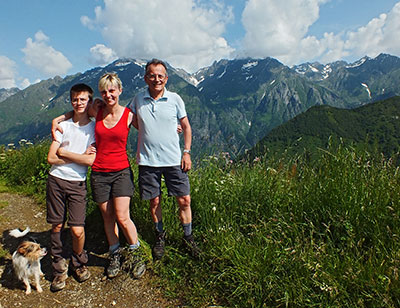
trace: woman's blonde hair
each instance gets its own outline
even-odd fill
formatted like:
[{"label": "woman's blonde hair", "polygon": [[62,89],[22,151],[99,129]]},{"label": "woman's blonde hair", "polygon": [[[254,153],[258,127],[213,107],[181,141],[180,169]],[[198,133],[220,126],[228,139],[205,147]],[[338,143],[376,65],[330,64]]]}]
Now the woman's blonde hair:
[{"label": "woman's blonde hair", "polygon": [[110,85],[117,86],[121,91],[122,89],[122,83],[120,79],[116,73],[105,73],[100,79],[98,83],[98,87],[100,92],[104,90]]}]

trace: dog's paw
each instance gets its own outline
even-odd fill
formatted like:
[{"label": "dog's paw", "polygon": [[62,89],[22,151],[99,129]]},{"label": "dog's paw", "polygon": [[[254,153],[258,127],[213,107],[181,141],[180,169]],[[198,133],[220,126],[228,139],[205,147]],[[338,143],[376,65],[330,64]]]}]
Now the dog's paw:
[{"label": "dog's paw", "polygon": [[36,289],[37,287],[37,292],[42,293],[43,292],[43,288],[42,290],[41,286],[37,286]]},{"label": "dog's paw", "polygon": [[31,294],[31,289],[30,288],[26,290],[25,293],[25,294],[29,295],[27,294]]}]

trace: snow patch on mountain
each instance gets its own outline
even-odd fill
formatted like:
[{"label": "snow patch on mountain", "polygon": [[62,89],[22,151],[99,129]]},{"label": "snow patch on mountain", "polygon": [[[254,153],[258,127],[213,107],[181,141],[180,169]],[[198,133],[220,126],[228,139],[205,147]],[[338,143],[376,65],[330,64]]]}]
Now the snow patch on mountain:
[{"label": "snow patch on mountain", "polygon": [[346,68],[355,68],[360,66],[366,62],[368,59],[369,61],[369,57],[364,57],[359,60],[353,63],[346,66]]},{"label": "snow patch on mountain", "polygon": [[247,63],[242,66],[242,70],[247,70],[258,65],[258,61],[251,61],[253,62],[249,62]]},{"label": "snow patch on mountain", "polygon": [[226,72],[226,68],[225,66],[224,71],[216,78],[218,79],[222,78],[225,74]]},{"label": "snow patch on mountain", "polygon": [[371,92],[367,84],[363,83],[360,84],[365,88],[365,89],[368,93],[370,100],[371,98]]}]

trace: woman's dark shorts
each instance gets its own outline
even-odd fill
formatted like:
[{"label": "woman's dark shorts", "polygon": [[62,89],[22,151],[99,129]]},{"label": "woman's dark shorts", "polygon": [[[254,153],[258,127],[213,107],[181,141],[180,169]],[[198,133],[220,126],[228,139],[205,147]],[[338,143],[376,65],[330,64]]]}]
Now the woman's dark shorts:
[{"label": "woman's dark shorts", "polygon": [[61,224],[65,222],[68,216],[68,226],[85,226],[86,204],[86,196],[87,192],[86,181],[71,181],[60,179],[49,174],[48,177],[46,190],[47,190],[46,198],[47,208],[47,222],[51,224]]},{"label": "woman's dark shorts", "polygon": [[141,198],[144,200],[149,200],[161,195],[161,179],[163,175],[165,180],[168,191],[168,196],[185,196],[190,195],[190,188],[189,179],[187,173],[182,171],[181,166],[163,167],[159,167],[139,166],[139,185]]},{"label": "woman's dark shorts", "polygon": [[98,203],[102,203],[117,197],[129,196],[130,198],[134,192],[133,174],[130,167],[128,168],[114,172],[98,172],[92,171],[91,176],[91,182],[92,194],[94,201]]}]

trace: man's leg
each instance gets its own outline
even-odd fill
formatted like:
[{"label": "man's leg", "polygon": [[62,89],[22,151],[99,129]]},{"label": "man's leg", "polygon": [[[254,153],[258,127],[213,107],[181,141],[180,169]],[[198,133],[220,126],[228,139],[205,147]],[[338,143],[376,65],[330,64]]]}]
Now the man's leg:
[{"label": "man's leg", "polygon": [[183,229],[184,233],[184,238],[183,236],[184,243],[187,248],[192,256],[193,257],[198,258],[200,254],[200,251],[195,242],[192,233],[192,220],[191,201],[190,194],[185,196],[180,196],[176,197],[179,207],[179,214]]},{"label": "man's leg", "polygon": [[165,252],[165,232],[163,228],[162,215],[161,199],[161,195],[158,196],[152,199],[150,199],[150,210],[152,218],[154,223],[156,234],[155,243],[153,249],[153,257],[156,259],[160,259],[164,256]]}]

